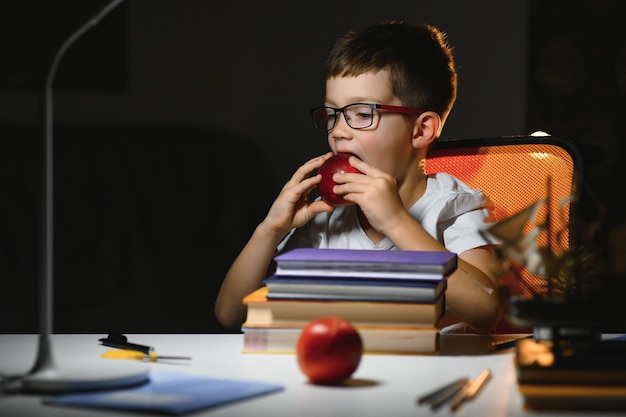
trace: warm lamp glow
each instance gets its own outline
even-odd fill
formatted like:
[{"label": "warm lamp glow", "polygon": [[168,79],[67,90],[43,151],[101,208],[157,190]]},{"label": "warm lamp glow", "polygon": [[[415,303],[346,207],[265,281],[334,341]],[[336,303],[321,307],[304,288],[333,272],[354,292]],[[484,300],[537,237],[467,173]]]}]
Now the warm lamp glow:
[{"label": "warm lamp glow", "polygon": [[532,152],[528,154],[533,158],[537,159],[542,160],[546,159],[550,157],[550,154],[545,152]]}]

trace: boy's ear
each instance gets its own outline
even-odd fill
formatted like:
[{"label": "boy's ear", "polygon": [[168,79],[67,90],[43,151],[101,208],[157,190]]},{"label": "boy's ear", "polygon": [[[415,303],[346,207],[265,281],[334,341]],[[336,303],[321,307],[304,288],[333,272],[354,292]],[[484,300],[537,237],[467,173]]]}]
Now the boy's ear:
[{"label": "boy's ear", "polygon": [[415,122],[413,134],[414,147],[427,147],[435,140],[439,137],[442,129],[442,121],[439,115],[435,112],[431,111],[427,111],[419,115]]}]

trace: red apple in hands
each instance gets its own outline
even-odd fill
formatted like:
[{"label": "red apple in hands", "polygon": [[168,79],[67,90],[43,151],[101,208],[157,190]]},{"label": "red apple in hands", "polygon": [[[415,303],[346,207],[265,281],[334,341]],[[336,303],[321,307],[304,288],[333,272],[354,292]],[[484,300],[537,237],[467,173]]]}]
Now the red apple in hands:
[{"label": "red apple in hands", "polygon": [[362,341],[358,332],[349,322],[342,318],[332,316],[313,320],[305,326],[298,340],[296,351],[298,364],[302,372],[308,377],[311,382],[318,384],[336,384],[350,377],[356,370],[360,362],[363,351]]},{"label": "red apple in hands", "polygon": [[348,160],[351,154],[340,153],[332,156],[320,167],[318,173],[322,175],[322,180],[318,187],[319,193],[323,200],[332,205],[337,206],[344,206],[354,204],[347,201],[340,195],[338,195],[333,192],[333,188],[336,184],[332,177],[336,173],[362,173],[357,169],[349,164]]}]

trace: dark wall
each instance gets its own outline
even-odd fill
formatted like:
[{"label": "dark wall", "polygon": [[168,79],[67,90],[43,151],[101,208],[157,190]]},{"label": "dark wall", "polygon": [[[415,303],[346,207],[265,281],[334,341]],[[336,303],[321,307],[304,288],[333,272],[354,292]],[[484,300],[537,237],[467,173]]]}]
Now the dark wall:
[{"label": "dark wall", "polygon": [[[444,131],[444,137],[490,136],[525,133],[527,0],[508,2],[484,0],[478,2],[409,0],[367,1],[359,3],[339,2],[328,8],[315,1],[296,2],[284,0],[229,2],[198,0],[127,0],[119,11],[127,13],[125,19],[111,15],[92,30],[112,34],[104,45],[86,36],[70,50],[58,71],[59,89],[55,97],[55,118],[62,122],[125,122],[155,125],[205,126],[241,135],[256,144],[270,163],[274,182],[281,185],[299,164],[327,150],[326,139],[312,128],[308,110],[323,101],[324,84],[321,69],[333,40],[341,33],[390,18],[435,24],[447,32],[459,65],[460,86],[458,101]],[[29,39],[40,39],[50,45],[60,42],[62,33],[70,33],[95,7],[96,1],[67,0],[51,2],[23,0],[18,8],[28,10],[21,19],[10,19],[18,35],[2,38],[18,45],[26,32]],[[35,93],[0,91],[0,121],[37,122],[39,104]],[[110,92],[102,91],[102,85],[119,76],[119,65],[126,66],[127,85],[112,85]],[[63,84],[68,74],[88,85],[83,91],[72,91]],[[33,22],[32,14],[52,23],[53,32]],[[100,63],[95,70],[84,64],[104,57],[111,69]],[[70,56],[81,48],[90,53],[81,59]],[[121,49],[128,55],[123,60],[113,56]],[[43,13],[38,3],[51,3],[58,8],[47,6]],[[37,53],[26,46],[28,56]],[[120,41],[119,34],[125,34],[126,43]],[[16,61],[5,59],[2,66]],[[279,115],[268,120],[267,113]]]},{"label": "dark wall", "polygon": [[[275,192],[269,182],[258,179],[269,177],[269,166],[256,148],[247,140],[228,133],[202,128],[75,124],[57,126],[55,133],[54,206],[54,332],[188,333],[221,331],[212,313],[215,297],[228,267],[266,211]],[[2,301],[0,305],[0,332],[37,332],[37,291],[39,279],[41,162],[39,129],[21,125],[5,126],[0,129],[0,187],[2,198],[0,207],[0,273],[2,284]]]},{"label": "dark wall", "polygon": [[[530,0],[508,2],[485,0],[479,2],[406,0],[341,2],[322,8],[319,2],[268,1],[216,2],[201,0],[128,0],[75,45],[60,65],[55,86],[54,113],[58,125],[57,274],[58,284],[76,288],[75,292],[58,295],[58,329],[70,331],[112,331],[98,305],[128,306],[139,300],[150,308],[124,322],[124,309],[108,310],[129,331],[218,331],[212,315],[212,301],[227,266],[284,181],[301,162],[327,150],[326,139],[312,130],[308,110],[323,100],[322,63],[333,40],[342,32],[390,18],[435,24],[448,33],[459,67],[459,96],[442,138],[513,135],[545,130],[590,146],[588,172],[615,225],[613,248],[621,248],[623,219],[614,186],[621,178],[619,162],[624,134],[624,7],[621,2]],[[18,330],[16,318],[25,317],[26,330],[35,326],[34,297],[37,275],[38,149],[37,125],[40,121],[40,95],[32,89],[56,46],[104,1],[41,2],[28,0],[9,4],[2,14],[3,50],[16,55],[3,59],[0,84],[1,163],[2,205],[1,233],[3,299],[0,330]],[[221,155],[242,152],[252,166],[237,172],[237,184],[228,189],[247,202],[228,206],[212,190],[223,169],[231,169],[230,159]],[[205,233],[222,245],[222,237],[233,236],[220,254],[213,253],[201,238]],[[21,74],[34,74],[28,87],[16,87]],[[110,123],[122,129],[112,137],[103,133]],[[263,180],[249,184],[249,168]],[[81,296],[87,289],[96,290],[97,298]],[[14,123],[31,133],[13,131]],[[218,170],[205,161],[219,161]]]},{"label": "dark wall", "polygon": [[584,227],[585,231],[597,236],[599,245],[608,245],[607,258],[612,264],[611,269],[626,275],[626,258],[623,253],[626,246],[626,219],[620,187],[626,180],[626,172],[623,168],[623,156],[626,151],[626,59],[626,3],[613,1],[590,3],[582,0],[568,1],[533,0],[530,4],[529,14],[528,126],[541,126],[544,130],[570,138],[584,149],[586,176],[584,205],[588,213]]},{"label": "dark wall", "polygon": [[[459,99],[443,135],[452,137],[524,133],[526,1],[505,4],[496,0],[479,2],[375,1],[360,3],[341,2],[321,7],[319,2],[268,1],[220,2],[201,0],[128,0],[69,49],[57,71],[54,87],[55,145],[55,332],[221,332],[213,317],[213,302],[226,269],[266,210],[282,184],[302,162],[327,150],[326,138],[312,130],[308,110],[323,101],[322,63],[334,39],[342,32],[391,18],[435,24],[445,31],[456,51],[460,75]],[[0,215],[0,269],[3,299],[0,305],[0,331],[36,331],[36,301],[40,241],[38,232],[40,164],[39,156],[40,86],[53,51],[65,38],[106,2],[71,0],[48,2],[27,0],[10,4],[3,10],[0,27],[6,55],[0,73],[0,173],[2,205]]]}]

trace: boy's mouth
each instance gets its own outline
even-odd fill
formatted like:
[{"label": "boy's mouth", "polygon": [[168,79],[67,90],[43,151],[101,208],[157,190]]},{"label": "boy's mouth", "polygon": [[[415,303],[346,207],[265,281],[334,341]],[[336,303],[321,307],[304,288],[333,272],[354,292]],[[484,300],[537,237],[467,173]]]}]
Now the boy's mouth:
[{"label": "boy's mouth", "polygon": [[355,154],[350,152],[344,152],[338,151],[337,154],[345,154],[353,156],[355,156],[355,157],[360,159],[358,155]]}]

